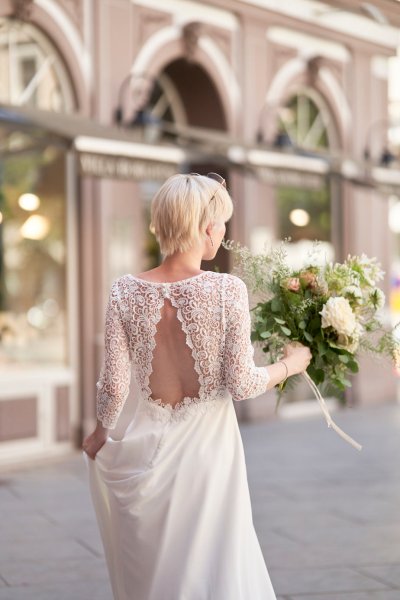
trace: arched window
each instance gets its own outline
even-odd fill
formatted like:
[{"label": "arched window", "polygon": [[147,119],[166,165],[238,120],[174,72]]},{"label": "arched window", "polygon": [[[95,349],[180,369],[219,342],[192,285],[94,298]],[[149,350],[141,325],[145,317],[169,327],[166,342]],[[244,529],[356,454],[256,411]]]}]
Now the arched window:
[{"label": "arched window", "polygon": [[313,90],[302,90],[290,97],[283,107],[279,110],[278,125],[278,135],[286,134],[290,143],[295,146],[308,150],[328,149],[331,144],[330,137],[334,135],[334,126],[330,112],[322,98]]},{"label": "arched window", "polygon": [[10,19],[0,19],[0,102],[7,104],[34,106],[41,109],[62,112],[72,112],[75,106],[74,95],[68,74],[62,59],[54,46],[50,41],[38,28],[31,24]]},{"label": "arched window", "polygon": [[[300,177],[298,186],[288,185],[279,185],[276,189],[277,215],[277,237],[284,238],[290,237],[293,244],[293,256],[300,261],[313,241],[317,239],[324,242],[325,251],[331,259],[334,255],[333,238],[333,229],[337,224],[332,223],[331,191],[328,181],[322,178],[319,185],[309,186],[310,179]],[[280,109],[278,115],[277,131],[274,145],[280,147],[292,147],[295,152],[328,152],[331,146],[337,146],[337,134],[334,122],[329,109],[323,99],[315,90],[307,89],[302,89],[289,97],[287,101]]]}]

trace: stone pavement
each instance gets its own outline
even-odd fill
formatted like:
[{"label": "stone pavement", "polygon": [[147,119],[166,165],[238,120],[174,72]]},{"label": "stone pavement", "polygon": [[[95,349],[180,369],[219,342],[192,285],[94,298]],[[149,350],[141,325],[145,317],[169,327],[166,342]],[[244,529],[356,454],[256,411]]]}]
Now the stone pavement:
[{"label": "stone pavement", "polygon": [[[332,412],[334,421],[364,446],[360,453],[328,429],[322,414],[292,418],[280,418],[256,424],[241,424],[253,507],[254,521],[278,600],[400,600],[400,467],[400,405],[393,404],[379,407],[349,408]],[[32,466],[4,473],[0,477],[0,600],[112,600],[100,539],[91,503],[83,458],[79,450],[71,456],[40,467]]]}]

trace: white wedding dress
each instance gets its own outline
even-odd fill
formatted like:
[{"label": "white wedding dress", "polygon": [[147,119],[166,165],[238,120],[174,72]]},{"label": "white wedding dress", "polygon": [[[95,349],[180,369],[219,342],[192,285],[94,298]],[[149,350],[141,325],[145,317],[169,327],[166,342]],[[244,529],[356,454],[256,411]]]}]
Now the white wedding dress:
[{"label": "white wedding dress", "polygon": [[244,400],[264,393],[269,379],[267,368],[255,366],[250,338],[250,319],[247,289],[243,281],[234,275],[205,271],[185,280],[166,283],[151,282],[126,274],[115,280],[112,286],[106,311],[104,360],[97,386],[97,417],[111,432],[93,460],[83,451],[89,479],[91,495],[104,548],[114,600],[277,600],[253,524],[243,445],[232,400]]}]

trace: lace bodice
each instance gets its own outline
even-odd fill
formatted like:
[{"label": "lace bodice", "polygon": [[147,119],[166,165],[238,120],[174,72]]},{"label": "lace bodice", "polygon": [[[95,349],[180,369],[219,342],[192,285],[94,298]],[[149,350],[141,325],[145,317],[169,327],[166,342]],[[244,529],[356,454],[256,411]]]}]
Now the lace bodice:
[{"label": "lace bodice", "polygon": [[[104,359],[97,385],[96,408],[98,418],[106,428],[114,429],[128,395],[132,367],[142,396],[140,401],[152,410],[156,407],[164,413],[179,416],[190,414],[190,410],[201,405],[207,407],[215,403],[216,399],[230,393],[234,400],[242,400],[260,395],[265,391],[270,378],[267,369],[254,365],[254,350],[250,338],[251,325],[247,287],[241,279],[231,274],[204,271],[198,275],[180,281],[165,283],[147,281],[128,274],[118,277],[112,285],[106,310]],[[193,358],[194,368],[198,376],[199,392],[196,397],[185,397],[176,405],[164,403],[161,398],[151,399],[150,379],[157,327],[166,297],[175,309]]]}]

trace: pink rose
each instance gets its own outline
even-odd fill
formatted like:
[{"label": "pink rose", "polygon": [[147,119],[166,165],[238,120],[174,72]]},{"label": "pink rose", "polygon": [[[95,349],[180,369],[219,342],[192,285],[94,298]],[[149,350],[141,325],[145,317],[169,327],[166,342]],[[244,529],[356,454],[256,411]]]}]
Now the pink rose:
[{"label": "pink rose", "polygon": [[298,292],[300,289],[300,279],[298,278],[290,278],[288,281],[287,285],[287,289],[294,292]]}]

